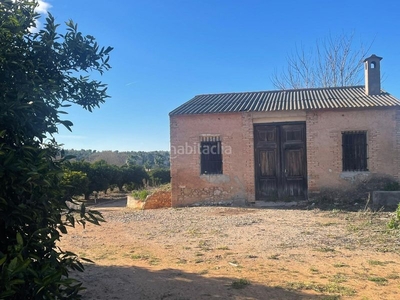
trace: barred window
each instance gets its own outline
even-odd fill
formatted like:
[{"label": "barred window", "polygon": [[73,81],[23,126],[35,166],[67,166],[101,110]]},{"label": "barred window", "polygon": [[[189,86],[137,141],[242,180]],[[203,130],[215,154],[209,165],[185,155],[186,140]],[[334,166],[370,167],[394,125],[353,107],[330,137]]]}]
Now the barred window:
[{"label": "barred window", "polygon": [[219,137],[202,137],[200,149],[201,155],[201,174],[222,174],[222,151],[221,142]]},{"label": "barred window", "polygon": [[364,131],[355,131],[353,132],[342,132],[342,157],[343,171],[367,171],[367,133]]}]

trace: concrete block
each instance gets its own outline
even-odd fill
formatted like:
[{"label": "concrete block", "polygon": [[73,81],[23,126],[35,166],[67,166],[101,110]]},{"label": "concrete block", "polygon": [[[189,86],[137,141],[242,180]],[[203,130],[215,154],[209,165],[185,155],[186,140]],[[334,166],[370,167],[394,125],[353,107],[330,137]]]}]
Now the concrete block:
[{"label": "concrete block", "polygon": [[373,191],[372,194],[372,202],[374,206],[378,208],[383,206],[386,207],[397,207],[400,202],[400,191]]},{"label": "concrete block", "polygon": [[127,196],[127,207],[135,209],[139,209],[139,210],[143,209],[144,205],[145,205],[145,201],[135,199],[133,196]]}]

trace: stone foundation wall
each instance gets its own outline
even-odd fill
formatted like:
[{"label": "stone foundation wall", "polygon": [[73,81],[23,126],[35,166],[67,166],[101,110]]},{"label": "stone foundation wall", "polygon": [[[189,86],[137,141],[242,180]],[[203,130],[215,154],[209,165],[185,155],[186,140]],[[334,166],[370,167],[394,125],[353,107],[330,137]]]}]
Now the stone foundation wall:
[{"label": "stone foundation wall", "polygon": [[377,174],[365,173],[354,177],[350,182],[340,188],[334,186],[332,187],[322,187],[316,192],[309,192],[309,201],[322,204],[349,205],[364,205],[371,200],[372,191],[386,191],[390,186],[397,185],[397,181],[395,177],[384,174]]},{"label": "stone foundation wall", "polygon": [[138,200],[131,196],[127,196],[127,207],[135,209],[155,209],[162,208],[171,207],[171,192],[169,191],[157,191],[152,194],[147,196],[145,200]]},{"label": "stone foundation wall", "polygon": [[154,209],[171,207],[171,192],[169,191],[158,191],[154,193],[148,196],[147,196],[143,209]]}]

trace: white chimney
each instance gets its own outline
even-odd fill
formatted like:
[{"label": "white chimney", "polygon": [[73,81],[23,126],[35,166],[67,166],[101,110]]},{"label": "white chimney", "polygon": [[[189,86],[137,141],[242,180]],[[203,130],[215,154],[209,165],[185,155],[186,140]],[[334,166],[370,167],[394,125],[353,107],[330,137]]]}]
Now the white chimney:
[{"label": "white chimney", "polygon": [[365,70],[365,91],[367,95],[379,95],[381,92],[380,71],[380,62],[382,59],[382,57],[379,57],[374,54],[364,60]]}]

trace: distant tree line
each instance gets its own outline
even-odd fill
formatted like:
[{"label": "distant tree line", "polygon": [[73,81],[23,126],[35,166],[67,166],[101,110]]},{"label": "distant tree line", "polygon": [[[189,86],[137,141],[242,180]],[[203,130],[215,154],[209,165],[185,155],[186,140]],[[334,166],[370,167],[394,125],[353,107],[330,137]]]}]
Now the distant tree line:
[{"label": "distant tree line", "polygon": [[143,151],[106,151],[86,150],[64,149],[65,155],[71,155],[75,157],[74,160],[79,161],[84,161],[93,163],[99,161],[103,160],[109,164],[118,166],[131,165],[143,166],[147,170],[162,168],[169,168],[170,164],[170,156],[169,151],[151,151],[147,152]]},{"label": "distant tree line", "polygon": [[95,192],[103,192],[107,193],[108,190],[117,188],[121,191],[128,191],[142,188],[147,185],[154,186],[170,182],[170,169],[158,168],[146,171],[143,166],[128,164],[123,166],[109,165],[106,161],[102,160],[92,163],[85,161],[76,161],[70,162],[64,166],[64,175],[62,181],[62,189],[65,199],[69,199],[74,196],[84,195],[85,199],[89,199],[90,195]]}]

